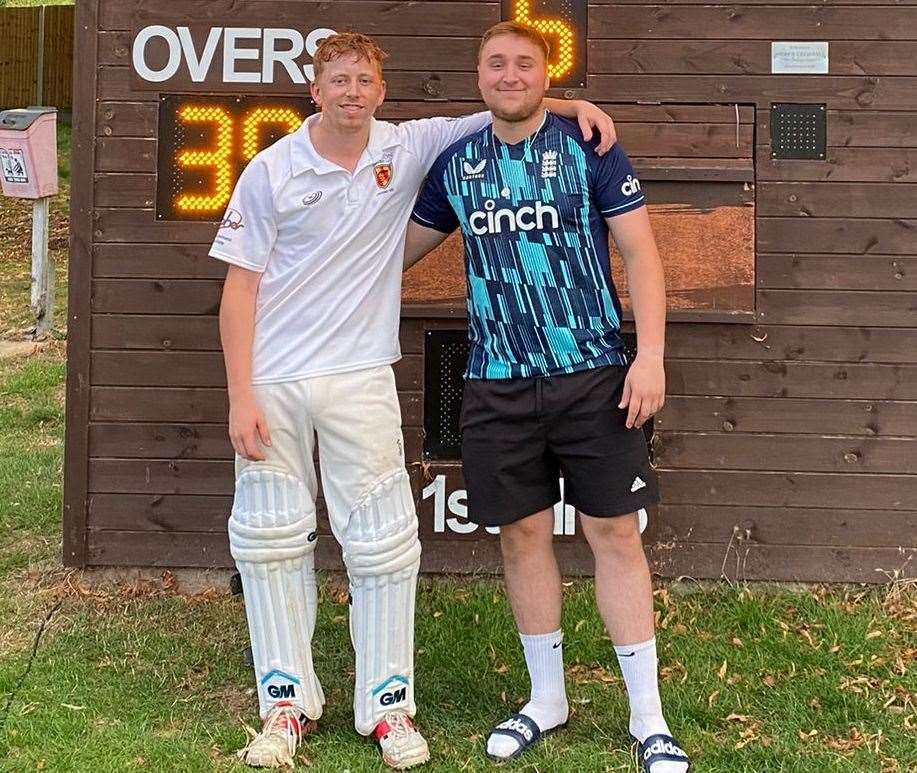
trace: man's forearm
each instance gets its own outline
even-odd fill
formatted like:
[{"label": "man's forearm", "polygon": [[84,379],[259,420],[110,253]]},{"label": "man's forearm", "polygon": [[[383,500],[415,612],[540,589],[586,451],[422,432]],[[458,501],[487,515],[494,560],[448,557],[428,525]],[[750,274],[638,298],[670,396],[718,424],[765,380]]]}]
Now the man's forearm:
[{"label": "man's forearm", "polygon": [[662,358],[664,351],[666,308],[666,300],[663,268],[657,252],[653,250],[651,254],[633,256],[625,259],[628,287],[636,328],[638,354]]},{"label": "man's forearm", "polygon": [[406,270],[437,247],[449,236],[434,229],[421,226],[412,220],[408,225],[405,240],[403,270]]},{"label": "man's forearm", "polygon": [[219,325],[227,379],[227,387],[231,400],[234,394],[243,394],[251,389],[252,373],[252,352],[254,335],[255,299],[253,295],[238,288],[229,288],[224,294],[220,309]]},{"label": "man's forearm", "polygon": [[551,112],[566,118],[576,118],[578,114],[577,110],[578,106],[579,100],[571,100],[546,97],[543,100],[544,107]]}]

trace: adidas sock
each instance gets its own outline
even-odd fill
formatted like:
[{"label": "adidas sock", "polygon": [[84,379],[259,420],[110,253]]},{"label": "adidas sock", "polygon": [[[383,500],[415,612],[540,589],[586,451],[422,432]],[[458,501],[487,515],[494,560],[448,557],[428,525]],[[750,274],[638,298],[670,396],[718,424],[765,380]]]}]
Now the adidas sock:
[{"label": "adidas sock", "polygon": [[[655,637],[647,641],[639,644],[614,647],[627,690],[630,707],[629,729],[632,736],[642,742],[650,736],[658,733],[671,734],[663,715],[658,685],[658,667]],[[687,769],[687,763],[666,761],[661,761],[653,765],[652,773],[684,773]]]},{"label": "adidas sock", "polygon": [[[531,717],[543,732],[565,723],[569,713],[564,681],[562,631],[558,630],[549,634],[520,635],[531,684],[530,701],[518,712]],[[488,738],[487,752],[498,757],[507,757],[519,748],[515,740],[506,736],[495,735]]]}]

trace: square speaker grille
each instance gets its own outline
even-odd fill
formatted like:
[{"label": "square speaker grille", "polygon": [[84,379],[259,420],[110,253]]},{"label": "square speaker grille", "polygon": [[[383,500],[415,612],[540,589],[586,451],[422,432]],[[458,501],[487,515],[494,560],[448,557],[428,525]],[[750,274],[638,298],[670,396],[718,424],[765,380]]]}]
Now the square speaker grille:
[{"label": "square speaker grille", "polygon": [[[456,460],[461,458],[461,439],[460,420],[465,371],[469,352],[469,347],[466,330],[434,330],[425,333],[424,428],[424,455],[426,459],[443,460]],[[634,358],[636,350],[636,336],[632,333],[621,333],[630,360]],[[642,427],[649,445],[653,434],[653,423],[651,419]]]},{"label": "square speaker grille", "polygon": [[459,459],[461,455],[461,435],[459,423],[464,383],[464,376],[469,352],[468,333],[464,330],[437,330],[426,331],[425,340],[424,425],[424,456],[431,459]]},{"label": "square speaker grille", "polygon": [[824,160],[826,156],[826,106],[822,104],[787,104],[779,103],[771,105],[770,121],[771,133],[772,157],[776,159],[807,159]]}]

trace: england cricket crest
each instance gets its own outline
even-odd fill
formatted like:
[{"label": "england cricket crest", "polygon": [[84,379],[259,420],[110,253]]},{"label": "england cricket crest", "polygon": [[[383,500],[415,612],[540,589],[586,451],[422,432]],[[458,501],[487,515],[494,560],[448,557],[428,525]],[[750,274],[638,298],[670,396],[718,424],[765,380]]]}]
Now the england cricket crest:
[{"label": "england cricket crest", "polygon": [[376,163],[373,169],[377,186],[381,189],[387,189],[391,182],[393,177],[393,165],[390,163]]}]

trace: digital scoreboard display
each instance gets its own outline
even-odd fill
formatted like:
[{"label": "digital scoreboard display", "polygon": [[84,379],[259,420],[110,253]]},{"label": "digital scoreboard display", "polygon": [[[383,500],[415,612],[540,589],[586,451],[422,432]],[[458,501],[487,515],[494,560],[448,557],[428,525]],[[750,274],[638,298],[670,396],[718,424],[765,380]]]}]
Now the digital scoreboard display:
[{"label": "digital scoreboard display", "polygon": [[[316,108],[306,92],[314,71],[303,55],[313,55],[319,41],[334,31],[323,25],[309,31],[290,28],[233,28],[148,24],[135,32],[132,50],[135,88],[160,90],[157,172],[156,219],[164,221],[217,221],[222,217],[241,172],[255,154],[298,127]],[[582,0],[502,0],[502,18],[534,28],[543,34],[551,46],[548,68],[552,88],[577,88],[586,86],[588,4]],[[297,97],[283,94],[239,95],[230,92],[226,85],[238,83],[247,92],[255,82],[272,92],[286,79],[291,91],[304,94]],[[249,66],[260,52],[261,60],[257,70]],[[199,85],[204,94],[193,93]]]},{"label": "digital scoreboard display", "polygon": [[548,41],[551,51],[548,67],[552,88],[574,88],[585,87],[587,70],[587,41],[588,5],[585,0],[502,0],[502,19],[515,21],[538,30]]},{"label": "digital scoreboard display", "polygon": [[159,123],[158,181],[156,215],[157,220],[215,221],[222,217],[239,176],[246,165],[256,154],[282,137],[297,130],[308,116],[316,110],[310,97],[165,95],[160,98]]}]

